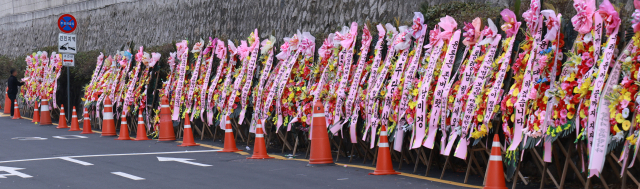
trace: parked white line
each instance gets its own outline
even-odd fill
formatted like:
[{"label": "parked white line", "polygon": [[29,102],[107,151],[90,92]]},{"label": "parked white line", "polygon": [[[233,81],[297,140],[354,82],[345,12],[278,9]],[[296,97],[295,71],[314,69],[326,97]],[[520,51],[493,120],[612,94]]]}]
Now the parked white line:
[{"label": "parked white line", "polygon": [[127,178],[134,180],[145,180],[145,178],[140,177],[129,174],[122,172],[110,172],[113,174]]},{"label": "parked white line", "polygon": [[87,162],[74,159],[73,159],[69,157],[60,157],[59,159],[65,160],[71,162],[86,166],[93,165],[93,164]]},{"label": "parked white line", "polygon": [[46,160],[59,159],[64,157],[71,158],[93,157],[98,157],[119,156],[126,156],[145,155],[166,154],[170,154],[191,153],[198,153],[209,152],[213,152],[222,151],[220,150],[199,150],[195,151],[181,151],[165,152],[161,152],[139,153],[134,153],[114,154],[110,154],[90,155],[68,156],[42,158],[26,159],[16,160],[0,161],[0,163],[22,162],[33,161]]}]

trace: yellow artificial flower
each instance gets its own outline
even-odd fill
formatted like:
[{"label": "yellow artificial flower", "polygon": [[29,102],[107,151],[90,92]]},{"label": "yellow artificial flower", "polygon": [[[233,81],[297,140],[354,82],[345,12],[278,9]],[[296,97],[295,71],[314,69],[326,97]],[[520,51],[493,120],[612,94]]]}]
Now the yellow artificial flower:
[{"label": "yellow artificial flower", "polygon": [[624,120],[624,118],[623,118],[621,113],[617,113],[615,118],[618,123],[622,123]]},{"label": "yellow artificial flower", "polygon": [[629,120],[625,120],[624,122],[623,120],[622,126],[624,131],[628,131],[631,125],[631,122]]}]

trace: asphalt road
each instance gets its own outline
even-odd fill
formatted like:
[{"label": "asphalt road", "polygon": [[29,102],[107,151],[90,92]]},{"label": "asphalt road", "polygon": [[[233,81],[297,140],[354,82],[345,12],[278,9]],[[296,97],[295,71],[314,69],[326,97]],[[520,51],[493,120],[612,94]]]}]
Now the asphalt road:
[{"label": "asphalt road", "polygon": [[[378,176],[368,175],[373,167],[365,167],[361,164],[318,167],[307,167],[305,160],[289,159],[276,154],[277,159],[267,160],[246,160],[252,150],[241,153],[221,153],[215,152],[223,146],[222,142],[205,141],[195,140],[204,145],[195,147],[178,147],[179,142],[135,141],[119,141],[112,137],[102,137],[98,134],[81,135],[77,132],[71,132],[66,129],[57,129],[53,126],[41,126],[33,124],[30,120],[14,120],[4,115],[0,117],[0,188],[401,188],[463,188],[460,183],[447,183],[440,180],[410,174]],[[245,150],[244,144],[237,147]],[[476,187],[477,185],[466,185]]]}]

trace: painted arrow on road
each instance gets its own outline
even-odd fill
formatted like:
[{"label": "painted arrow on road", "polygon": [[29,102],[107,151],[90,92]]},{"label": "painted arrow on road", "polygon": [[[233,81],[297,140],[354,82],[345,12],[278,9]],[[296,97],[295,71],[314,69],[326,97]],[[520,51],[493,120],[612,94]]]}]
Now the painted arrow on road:
[{"label": "painted arrow on road", "polygon": [[25,168],[20,168],[10,167],[0,166],[0,172],[6,172],[9,174],[0,174],[0,178],[8,178],[5,176],[18,176],[22,178],[33,178],[30,175],[19,172],[18,170],[22,170]]},{"label": "painted arrow on road", "polygon": [[188,164],[205,167],[209,166],[213,166],[211,165],[199,163],[189,161],[195,159],[180,158],[162,157],[157,157],[159,161],[173,161]]}]

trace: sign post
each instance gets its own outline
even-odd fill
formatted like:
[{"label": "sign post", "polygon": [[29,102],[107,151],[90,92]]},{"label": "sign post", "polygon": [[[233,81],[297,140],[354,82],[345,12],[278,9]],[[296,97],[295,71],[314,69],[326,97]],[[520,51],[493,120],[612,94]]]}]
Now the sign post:
[{"label": "sign post", "polygon": [[62,62],[64,67],[65,65],[67,72],[67,97],[68,103],[67,107],[69,112],[73,111],[73,107],[71,103],[70,96],[70,73],[69,68],[75,66],[75,54],[77,54],[77,50],[76,41],[77,39],[75,34],[70,34],[76,29],[77,25],[76,18],[69,14],[64,14],[59,17],[58,22],[58,28],[64,33],[59,33],[58,40],[58,51],[62,56]]}]

